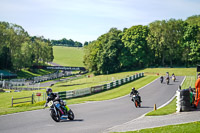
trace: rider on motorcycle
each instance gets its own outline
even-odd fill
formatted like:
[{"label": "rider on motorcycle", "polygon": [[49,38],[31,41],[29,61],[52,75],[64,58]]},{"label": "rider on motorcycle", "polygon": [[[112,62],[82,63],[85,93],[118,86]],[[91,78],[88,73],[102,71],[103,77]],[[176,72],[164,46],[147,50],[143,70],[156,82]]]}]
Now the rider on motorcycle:
[{"label": "rider on motorcycle", "polygon": [[[130,95],[138,95],[140,103],[141,101],[142,103],[141,98],[139,95],[139,93],[137,90],[136,91],[134,87],[133,87],[131,92]],[[133,99],[132,100],[133,102]]]},{"label": "rider on motorcycle", "polygon": [[173,78],[171,79],[176,80],[175,74],[173,72],[172,77]]},{"label": "rider on motorcycle", "polygon": [[67,109],[65,107],[63,100],[58,97],[60,96],[56,93],[53,93],[52,89],[51,88],[47,88],[46,90],[47,96],[48,96],[45,104],[44,107],[47,107],[47,104],[49,101],[58,102],[60,103],[56,105],[58,106],[56,106],[60,111],[62,114],[61,118],[67,117],[67,115],[64,115],[64,113],[60,106],[61,105],[66,111]]},{"label": "rider on motorcycle", "polygon": [[163,81],[164,77],[162,75],[160,78],[161,84]]},{"label": "rider on motorcycle", "polygon": [[170,79],[169,75],[169,72],[166,72],[166,81],[170,82],[169,81]]}]

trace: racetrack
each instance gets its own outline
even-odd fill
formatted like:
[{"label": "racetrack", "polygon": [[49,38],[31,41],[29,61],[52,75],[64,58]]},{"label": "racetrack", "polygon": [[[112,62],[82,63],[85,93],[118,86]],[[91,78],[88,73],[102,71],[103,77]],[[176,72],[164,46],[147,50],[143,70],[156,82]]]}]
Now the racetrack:
[{"label": "racetrack", "polygon": [[53,133],[57,132],[80,133],[97,133],[105,131],[105,130],[114,126],[119,125],[132,120],[139,117],[144,114],[152,110],[155,103],[158,107],[162,105],[171,99],[175,94],[175,92],[182,81],[184,77],[177,77],[177,81],[173,82],[171,81],[169,85],[161,84],[159,78],[147,86],[139,90],[140,95],[142,99],[142,108],[135,108],[135,107],[129,96],[126,96],[119,98],[111,100],[96,102],[90,102],[81,104],[71,105],[69,106],[73,111],[75,115],[75,121],[65,121],[57,123],[52,120],[49,114],[48,109],[42,110],[31,111],[20,113],[13,114],[9,115],[0,116],[0,132],[3,133]]}]

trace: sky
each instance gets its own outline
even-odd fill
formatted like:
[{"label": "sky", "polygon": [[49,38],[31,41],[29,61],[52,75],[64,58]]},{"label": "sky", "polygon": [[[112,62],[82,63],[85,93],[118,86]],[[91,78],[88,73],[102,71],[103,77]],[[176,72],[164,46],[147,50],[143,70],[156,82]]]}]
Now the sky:
[{"label": "sky", "polygon": [[54,39],[58,40],[63,38],[70,39],[84,43],[86,41],[92,41],[96,39],[103,34],[107,33],[110,29],[114,27],[122,31],[125,28],[129,28],[135,25],[147,25],[152,22],[159,20],[180,19],[185,20],[189,17],[195,15],[200,15],[200,0],[0,0],[0,21],[4,21],[22,26],[31,36],[43,36],[47,39]]}]

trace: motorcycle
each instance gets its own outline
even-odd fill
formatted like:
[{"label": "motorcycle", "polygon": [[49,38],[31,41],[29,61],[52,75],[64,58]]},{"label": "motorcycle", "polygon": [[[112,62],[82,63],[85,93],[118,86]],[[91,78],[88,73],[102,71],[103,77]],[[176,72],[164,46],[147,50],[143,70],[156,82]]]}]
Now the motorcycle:
[{"label": "motorcycle", "polygon": [[175,83],[176,77],[175,76],[172,76],[172,79]]},{"label": "motorcycle", "polygon": [[60,122],[62,114],[60,110],[57,108],[60,107],[64,113],[65,116],[68,116],[63,118],[65,119],[74,120],[74,114],[72,110],[66,105],[67,106],[61,106],[59,102],[58,101],[52,102],[54,101],[49,101],[48,104],[47,104],[50,109],[49,112],[50,110],[50,115],[54,121],[59,122]]},{"label": "motorcycle", "polygon": [[135,94],[137,95],[132,95],[132,100],[134,103],[136,108],[139,107],[141,107],[141,102],[140,101],[139,94]]},{"label": "motorcycle", "polygon": [[160,77],[160,81],[162,85],[163,82],[163,77]]},{"label": "motorcycle", "polygon": [[166,78],[167,85],[169,85],[169,77]]}]

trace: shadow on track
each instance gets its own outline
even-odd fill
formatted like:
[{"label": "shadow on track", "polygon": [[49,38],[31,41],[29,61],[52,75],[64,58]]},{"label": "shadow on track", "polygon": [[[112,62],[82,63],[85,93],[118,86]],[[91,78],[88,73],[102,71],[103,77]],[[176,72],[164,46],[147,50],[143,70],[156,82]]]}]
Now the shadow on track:
[{"label": "shadow on track", "polygon": [[142,106],[139,108],[153,108],[155,107],[146,106]]},{"label": "shadow on track", "polygon": [[85,120],[83,119],[76,119],[72,120],[61,120],[61,122],[83,122]]}]

